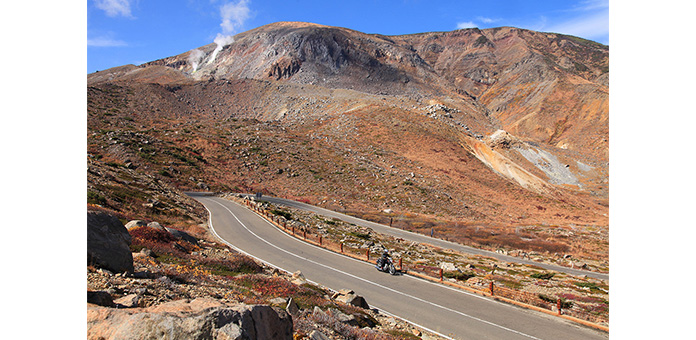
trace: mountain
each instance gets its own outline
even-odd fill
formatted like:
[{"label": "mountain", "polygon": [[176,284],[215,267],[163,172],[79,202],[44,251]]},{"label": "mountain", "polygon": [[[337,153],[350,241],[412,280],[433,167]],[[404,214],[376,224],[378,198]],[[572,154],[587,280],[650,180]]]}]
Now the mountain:
[{"label": "mountain", "polygon": [[[129,167],[183,190],[200,188],[213,190],[261,192],[298,199],[377,220],[400,219],[416,230],[437,226],[449,237],[460,240],[467,238],[467,226],[491,229],[492,244],[510,245],[509,239],[498,237],[520,226],[539,225],[539,235],[555,238],[554,227],[579,227],[578,234],[594,235],[595,228],[608,228],[608,46],[575,37],[508,27],[387,36],[307,23],[279,22],[241,33],[225,46],[212,44],[138,66],[128,65],[88,74],[88,154],[92,159],[116,167]],[[583,251],[593,256],[605,256],[607,239],[590,237],[564,241],[572,251]],[[97,194],[109,196],[104,185],[90,187]]]}]

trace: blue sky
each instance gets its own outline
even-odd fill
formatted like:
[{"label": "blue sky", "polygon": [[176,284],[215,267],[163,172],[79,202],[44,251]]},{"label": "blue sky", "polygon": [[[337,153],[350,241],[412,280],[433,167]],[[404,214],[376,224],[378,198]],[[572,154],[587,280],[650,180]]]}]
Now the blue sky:
[{"label": "blue sky", "polygon": [[481,1],[459,0],[366,0],[337,2],[312,0],[140,0],[87,0],[87,73],[127,64],[138,64],[182,53],[213,42],[216,37],[232,35],[267,24],[279,21],[303,21],[332,26],[345,27],[368,33],[394,35],[438,31],[451,31],[459,28],[512,26],[534,30],[575,35],[605,44],[609,44],[609,0],[532,1],[496,0]]}]

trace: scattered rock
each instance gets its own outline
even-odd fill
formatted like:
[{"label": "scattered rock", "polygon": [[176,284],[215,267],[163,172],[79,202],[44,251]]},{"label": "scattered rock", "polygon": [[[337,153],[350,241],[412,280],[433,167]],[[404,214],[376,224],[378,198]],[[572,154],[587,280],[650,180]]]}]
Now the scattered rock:
[{"label": "scattered rock", "polygon": [[154,253],[153,251],[147,248],[142,248],[140,252],[139,253],[144,255],[148,257],[153,257]]},{"label": "scattered rock", "polygon": [[309,337],[312,340],[330,340],[330,338],[329,338],[321,332],[316,330],[312,330],[314,331],[310,332]]},{"label": "scattered rock", "polygon": [[511,147],[516,146],[521,144],[520,140],[514,136],[503,130],[498,130],[490,135],[489,138],[488,145],[492,148],[500,147],[501,148],[508,149]]},{"label": "scattered rock", "polygon": [[87,211],[87,259],[89,264],[104,268],[114,272],[127,272],[131,273],[134,271],[133,258],[129,246],[131,242],[131,237],[127,230],[117,217],[100,211]]},{"label": "scattered rock", "polygon": [[281,306],[286,304],[288,300],[289,299],[279,297],[275,298],[274,298],[269,301],[272,304]]},{"label": "scattered rock", "polygon": [[315,306],[312,313],[314,317],[322,318],[328,316],[320,307],[316,306]]},{"label": "scattered rock", "polygon": [[298,270],[292,274],[292,278],[291,282],[292,282],[295,284],[300,285],[306,283],[308,283],[307,282],[303,274]]},{"label": "scattered rock", "polygon": [[137,227],[141,227],[148,226],[146,225],[148,224],[141,220],[130,220],[125,226],[127,230],[133,229],[133,228]]},{"label": "scattered rock", "polygon": [[157,222],[151,222],[147,224],[147,228],[148,227],[161,230],[164,231],[166,231],[166,229]]},{"label": "scattered rock", "polygon": [[111,307],[115,306],[112,297],[108,292],[104,291],[87,291],[87,302],[98,305],[107,307]]},{"label": "scattered rock", "polygon": [[286,308],[286,310],[289,314],[293,316],[297,316],[300,310],[299,311],[299,307],[295,301],[291,298],[288,301]]},{"label": "scattered rock", "polygon": [[165,230],[169,232],[170,234],[178,239],[180,239],[190,243],[196,245],[198,244],[198,240],[196,238],[185,232],[177,229],[166,227],[165,226]]},{"label": "scattered rock", "polygon": [[354,326],[358,326],[358,323],[354,315],[348,315],[342,312],[335,308],[329,308],[329,310],[334,317],[339,321],[345,324],[351,325]]},{"label": "scattered rock", "polygon": [[128,308],[138,307],[141,299],[139,295],[135,294],[130,294],[115,300],[113,302],[118,305],[123,307]]},{"label": "scattered rock", "polygon": [[87,312],[87,339],[147,339],[162,338],[173,339],[292,339],[293,327],[291,317],[284,311],[267,306],[238,304],[234,305],[225,305],[212,298],[202,298],[191,301],[179,300],[144,309],[117,309],[98,306],[89,306]]},{"label": "scattered rock", "polygon": [[444,271],[447,272],[452,272],[459,271],[459,270],[453,263],[449,262],[441,262],[439,267]]},{"label": "scattered rock", "polygon": [[365,309],[369,309],[369,306],[366,301],[363,297],[356,294],[351,290],[346,290],[344,289],[333,295],[335,296],[332,298],[337,301],[338,301]]}]

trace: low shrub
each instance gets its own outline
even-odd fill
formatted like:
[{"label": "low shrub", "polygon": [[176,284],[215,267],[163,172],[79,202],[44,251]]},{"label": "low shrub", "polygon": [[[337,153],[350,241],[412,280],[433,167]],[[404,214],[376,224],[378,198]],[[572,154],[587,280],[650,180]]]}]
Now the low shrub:
[{"label": "low shrub", "polygon": [[288,212],[274,209],[275,210],[271,210],[271,213],[275,214],[275,215],[284,217],[287,220],[291,220],[292,218],[292,214]]},{"label": "low shrub", "polygon": [[370,233],[349,232],[349,234],[355,237],[366,240],[368,240],[372,237],[368,234]]},{"label": "low shrub", "polygon": [[461,272],[443,272],[443,276],[447,278],[453,278],[457,280],[464,281],[476,276],[472,274]]},{"label": "low shrub", "polygon": [[241,256],[236,256],[233,260],[223,259],[203,258],[200,262],[202,266],[209,270],[211,274],[215,275],[231,277],[241,274],[254,274],[262,272],[263,268],[256,263],[253,259],[243,255]]},{"label": "low shrub", "polygon": [[[550,296],[543,294],[539,294],[538,297],[542,300],[549,303],[556,304],[557,304],[558,299],[556,299]],[[563,298],[560,298],[561,302],[561,308],[564,309],[568,309],[572,307],[573,303]]]},{"label": "low shrub", "polygon": [[545,273],[534,273],[529,276],[532,278],[533,278],[545,280],[549,280],[555,276],[555,273],[543,272]]}]

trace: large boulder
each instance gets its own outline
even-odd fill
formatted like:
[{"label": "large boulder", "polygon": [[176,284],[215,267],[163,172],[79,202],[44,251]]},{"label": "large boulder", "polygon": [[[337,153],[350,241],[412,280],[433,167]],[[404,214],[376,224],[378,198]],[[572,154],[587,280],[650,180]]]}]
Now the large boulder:
[{"label": "large boulder", "polygon": [[337,301],[338,301],[358,307],[366,309],[369,309],[369,306],[365,299],[361,296],[357,295],[353,290],[343,289],[338,292],[334,294],[332,298]]},{"label": "large boulder", "polygon": [[159,339],[164,338],[172,340],[197,339],[233,339],[237,340],[268,339],[291,340],[293,332],[292,318],[281,309],[263,305],[249,305],[243,304],[227,305],[210,298],[200,298],[192,301],[179,300],[147,308],[119,309],[90,305],[87,310],[87,331],[88,339]]},{"label": "large boulder", "polygon": [[198,244],[198,240],[196,238],[185,232],[180,230],[168,227],[165,227],[166,231],[167,231],[173,236],[176,238],[190,243],[196,245]]},{"label": "large boulder", "polygon": [[133,258],[129,246],[131,242],[130,235],[125,227],[118,218],[110,214],[99,211],[87,211],[87,256],[88,264],[107,269],[113,272],[126,272],[131,273],[134,271]]}]

